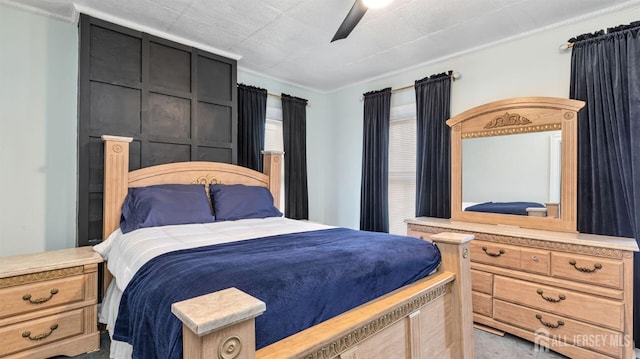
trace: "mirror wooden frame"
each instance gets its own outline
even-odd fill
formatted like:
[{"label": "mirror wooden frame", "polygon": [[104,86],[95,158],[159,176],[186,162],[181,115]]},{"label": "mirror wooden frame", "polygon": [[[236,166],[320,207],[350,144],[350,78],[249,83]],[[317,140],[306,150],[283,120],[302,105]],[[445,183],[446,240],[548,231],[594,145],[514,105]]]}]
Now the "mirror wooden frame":
[{"label": "mirror wooden frame", "polygon": [[[451,118],[446,122],[451,128],[451,219],[470,222],[506,225],[569,232],[576,232],[577,224],[577,113],[585,105],[584,101],[550,97],[523,97],[496,101],[475,107]],[[560,211],[559,218],[515,215],[462,211],[462,139],[547,131],[560,130],[562,134],[561,155],[561,176]]]}]

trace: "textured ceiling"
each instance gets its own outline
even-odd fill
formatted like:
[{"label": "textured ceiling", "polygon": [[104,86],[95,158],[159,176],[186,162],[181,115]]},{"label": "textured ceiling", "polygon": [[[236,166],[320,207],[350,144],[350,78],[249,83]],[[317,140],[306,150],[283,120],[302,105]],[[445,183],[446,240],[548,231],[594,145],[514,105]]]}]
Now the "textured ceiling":
[{"label": "textured ceiling", "polygon": [[428,62],[590,14],[622,9],[640,4],[638,0],[395,0],[387,8],[369,11],[347,39],[330,43],[331,38],[353,4],[353,0],[125,0],[0,0],[5,3],[55,16],[70,21],[76,21],[78,11],[155,34],[164,33],[211,51],[218,49],[224,55],[239,58],[238,65],[242,68],[286,82],[321,91],[329,91],[385,74]]}]

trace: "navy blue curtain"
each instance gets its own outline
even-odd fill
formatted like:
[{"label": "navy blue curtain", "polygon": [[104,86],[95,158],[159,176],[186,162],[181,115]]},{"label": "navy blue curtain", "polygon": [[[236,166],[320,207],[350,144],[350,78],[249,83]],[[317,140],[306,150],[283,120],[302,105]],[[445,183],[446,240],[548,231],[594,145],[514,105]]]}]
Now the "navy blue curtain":
[{"label": "navy blue curtain", "polygon": [[284,155],[285,207],[285,217],[295,219],[308,219],[308,195],[307,172],[306,145],[306,112],[307,100],[291,96],[286,94],[282,94],[283,134]]},{"label": "navy blue curtain", "polygon": [[[640,238],[640,23],[632,24],[580,36],[569,41],[574,43],[572,52],[570,97],[585,101],[587,106],[579,113],[578,132],[578,228],[579,232]],[[639,343],[640,325],[639,315],[640,311],[640,257],[636,254],[634,273],[634,332],[636,347]]]},{"label": "navy blue curtain", "polygon": [[242,84],[238,84],[238,126],[237,137],[238,165],[246,167],[262,172],[263,168],[262,153],[261,153],[264,148],[267,94],[268,90]]},{"label": "navy blue curtain", "polygon": [[416,216],[422,216],[444,218],[450,218],[451,200],[450,194],[451,186],[450,128],[446,123],[450,116],[451,72],[438,74],[415,81],[415,89],[417,113],[417,152],[416,175]]},{"label": "navy blue curtain", "polygon": [[388,162],[389,140],[391,87],[382,90],[364,93],[363,144],[361,188],[360,223],[360,230],[382,232],[389,232],[388,197]]}]

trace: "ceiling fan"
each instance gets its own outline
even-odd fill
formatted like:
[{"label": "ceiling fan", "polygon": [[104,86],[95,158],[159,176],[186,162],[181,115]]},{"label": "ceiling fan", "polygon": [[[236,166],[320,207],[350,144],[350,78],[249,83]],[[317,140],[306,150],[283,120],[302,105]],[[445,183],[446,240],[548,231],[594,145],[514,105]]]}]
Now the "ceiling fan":
[{"label": "ceiling fan", "polygon": [[331,41],[332,42],[346,38],[352,31],[362,18],[369,8],[380,8],[389,4],[393,0],[355,0],[354,4],[341,24]]}]

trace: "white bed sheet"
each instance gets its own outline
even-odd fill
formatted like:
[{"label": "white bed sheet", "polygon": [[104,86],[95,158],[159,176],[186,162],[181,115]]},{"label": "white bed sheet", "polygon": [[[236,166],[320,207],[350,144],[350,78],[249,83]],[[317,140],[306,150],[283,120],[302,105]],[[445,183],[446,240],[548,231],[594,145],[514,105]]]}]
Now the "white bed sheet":
[{"label": "white bed sheet", "polygon": [[[282,217],[272,217],[263,219],[249,219],[201,224],[177,225],[139,229],[123,235],[119,228],[103,242],[93,247],[95,251],[101,254],[108,264],[109,271],[113,274],[114,278],[107,291],[100,306],[99,315],[99,322],[106,324],[110,337],[112,335],[122,293],[137,271],[148,261],[162,254],[177,250],[283,234],[302,232],[332,228],[334,227],[306,221],[293,220]],[[127,343],[111,340],[110,358],[126,359],[131,357],[131,346]]]},{"label": "white bed sheet", "polygon": [[119,288],[124,290],[134,275],[146,262],[159,255],[173,251],[184,249],[256,238],[274,235],[333,228],[329,226],[310,222],[293,220],[282,217],[271,217],[262,219],[249,219],[199,224],[178,225],[144,228],[123,234],[119,228],[103,242],[93,247],[108,262],[108,269],[112,273]]},{"label": "white bed sheet", "polygon": [[468,207],[482,203],[484,202],[462,202],[462,211],[466,210],[467,206]]}]

